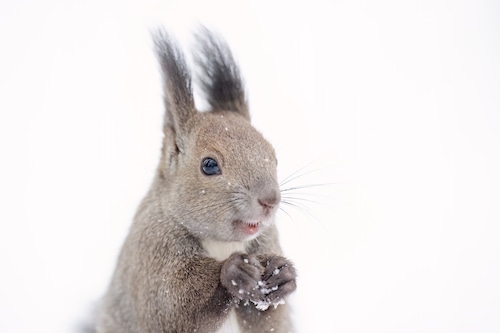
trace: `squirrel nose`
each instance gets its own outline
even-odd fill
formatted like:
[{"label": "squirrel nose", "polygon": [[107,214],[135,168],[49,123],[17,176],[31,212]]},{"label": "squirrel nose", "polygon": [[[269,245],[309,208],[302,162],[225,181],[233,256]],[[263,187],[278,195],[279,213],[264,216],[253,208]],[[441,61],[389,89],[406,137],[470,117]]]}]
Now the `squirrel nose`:
[{"label": "squirrel nose", "polygon": [[258,202],[262,207],[263,208],[266,215],[280,202],[280,192],[278,191],[273,191],[273,192],[259,198]]}]

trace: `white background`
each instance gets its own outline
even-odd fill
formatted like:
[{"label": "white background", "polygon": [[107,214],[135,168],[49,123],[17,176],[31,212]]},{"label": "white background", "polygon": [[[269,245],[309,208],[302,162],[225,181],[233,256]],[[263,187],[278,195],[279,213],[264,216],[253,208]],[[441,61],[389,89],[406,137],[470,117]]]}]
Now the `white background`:
[{"label": "white background", "polygon": [[294,197],[306,199],[301,212],[284,206],[278,222],[285,251],[299,269],[299,287],[293,299],[298,332],[500,332],[500,5],[494,1],[168,1],[3,1],[0,9],[0,332],[75,332],[106,288],[117,254],[137,206],[149,185],[159,157],[162,117],[161,82],[148,31],[163,24],[185,44],[198,21],[218,30],[231,44],[246,79],[254,125],[276,146],[281,179],[306,165],[295,185],[325,184],[300,191]]}]

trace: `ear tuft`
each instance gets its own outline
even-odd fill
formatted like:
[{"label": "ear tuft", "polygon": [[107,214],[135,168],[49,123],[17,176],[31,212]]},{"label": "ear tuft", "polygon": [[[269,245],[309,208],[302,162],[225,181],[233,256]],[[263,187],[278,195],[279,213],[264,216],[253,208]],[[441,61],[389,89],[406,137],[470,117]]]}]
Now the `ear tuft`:
[{"label": "ear tuft", "polygon": [[199,68],[199,72],[196,78],[199,85],[207,101],[213,110],[222,111],[231,111],[239,113],[250,121],[249,111],[243,84],[239,69],[227,44],[223,38],[210,31],[205,26],[200,26],[199,31],[195,34],[197,43],[194,53],[194,59],[196,64]]},{"label": "ear tuft", "polygon": [[167,32],[160,28],[152,33],[157,57],[161,66],[163,77],[165,110],[165,126],[172,127],[175,131],[178,137],[186,135],[188,131],[187,124],[192,115],[196,112],[193,95],[191,81],[191,76],[185,61],[184,56],[177,44]]}]

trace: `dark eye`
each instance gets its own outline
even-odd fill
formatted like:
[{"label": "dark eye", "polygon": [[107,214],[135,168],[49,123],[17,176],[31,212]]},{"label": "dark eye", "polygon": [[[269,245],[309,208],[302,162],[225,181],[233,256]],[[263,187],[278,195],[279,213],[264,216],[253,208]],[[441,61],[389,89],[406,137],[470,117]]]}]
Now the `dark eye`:
[{"label": "dark eye", "polygon": [[201,165],[203,173],[210,176],[213,175],[217,175],[221,173],[220,167],[218,165],[217,161],[211,158],[206,158],[202,161],[202,165]]}]

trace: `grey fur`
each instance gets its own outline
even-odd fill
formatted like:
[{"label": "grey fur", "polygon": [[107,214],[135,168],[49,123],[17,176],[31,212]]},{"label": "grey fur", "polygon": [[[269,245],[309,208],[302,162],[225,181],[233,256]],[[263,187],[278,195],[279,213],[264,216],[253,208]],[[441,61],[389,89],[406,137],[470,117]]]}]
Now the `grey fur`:
[{"label": "grey fur", "polygon": [[248,105],[244,90],[244,86],[242,80],[239,69],[228,46],[223,39],[218,36],[204,27],[201,27],[199,33],[195,36],[198,43],[197,48],[194,53],[196,63],[200,69],[201,74],[196,78],[211,108],[215,110],[221,110],[236,111],[248,118],[250,121],[250,116],[248,110]]},{"label": "grey fur", "polygon": [[[97,330],[102,333],[153,332],[217,332],[231,311],[235,311],[241,332],[288,332],[292,330],[287,304],[271,306],[266,310],[259,310],[254,304],[278,304],[296,289],[295,270],[291,262],[282,256],[276,228],[273,219],[281,198],[276,175],[276,160],[273,148],[250,124],[239,71],[225,43],[206,30],[198,38],[199,46],[198,62],[204,71],[204,89],[213,111],[200,113],[195,110],[189,73],[182,54],[170,37],[162,30],[154,35],[156,50],[164,76],[165,98],[166,109],[162,155],[152,186],[140,206],[121,251],[114,275],[100,311]],[[221,174],[212,176],[203,175],[200,164],[206,156],[215,159],[221,168]],[[228,253],[221,259],[211,253],[207,243],[223,248],[229,243],[241,246],[242,251]]]}]

